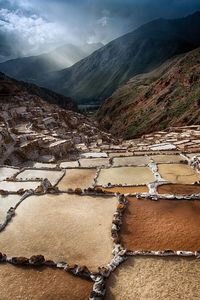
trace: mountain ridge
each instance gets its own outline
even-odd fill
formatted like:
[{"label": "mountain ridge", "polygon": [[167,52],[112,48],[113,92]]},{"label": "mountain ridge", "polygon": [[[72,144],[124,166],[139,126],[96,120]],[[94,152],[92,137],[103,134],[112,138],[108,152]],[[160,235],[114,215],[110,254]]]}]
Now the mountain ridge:
[{"label": "mountain ridge", "polygon": [[100,43],[94,43],[92,44],[85,44],[81,46],[77,46],[72,44],[66,44],[57,48],[50,52],[44,53],[40,55],[31,56],[18,58],[9,60],[0,64],[0,71],[8,75],[9,76],[19,80],[23,80],[31,82],[31,81],[37,83],[37,77],[45,77],[47,73],[60,70],[69,67],[80,60],[87,56],[104,45]]},{"label": "mountain ridge", "polygon": [[27,93],[31,95],[40,97],[41,98],[50,104],[56,104],[65,109],[70,110],[77,112],[78,110],[77,104],[73,102],[71,98],[68,97],[57,93],[48,89],[40,87],[34,84],[25,82],[23,81],[19,81],[8,76],[1,72],[0,73],[0,80],[1,84],[0,89],[1,94],[5,94],[5,96],[9,96],[11,91],[15,89],[10,89],[10,85],[15,85],[17,90],[20,89]]},{"label": "mountain ridge", "polygon": [[167,61],[159,67],[149,73],[138,75],[129,80],[126,84],[122,86],[110,97],[102,104],[95,116],[103,128],[105,128],[119,137],[130,138],[141,136],[142,134],[151,132],[157,130],[162,130],[170,126],[176,126],[200,124],[200,47],[187,53],[179,55]]},{"label": "mountain ridge", "polygon": [[115,91],[118,87],[126,82],[135,75],[148,72],[162,64],[166,60],[175,55],[192,50],[200,45],[200,11],[181,19],[173,19],[169,20],[163,19],[157,19],[140,27],[134,31],[116,39],[77,63],[71,67],[60,71],[49,74],[48,78],[41,80],[38,84],[42,86],[48,87],[61,93],[69,96],[78,103],[101,103]]}]

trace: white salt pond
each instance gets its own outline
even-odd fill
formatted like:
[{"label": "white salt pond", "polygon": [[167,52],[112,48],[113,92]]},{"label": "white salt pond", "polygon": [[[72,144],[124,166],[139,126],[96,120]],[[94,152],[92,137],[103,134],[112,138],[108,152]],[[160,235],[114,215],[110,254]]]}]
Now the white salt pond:
[{"label": "white salt pond", "polygon": [[4,220],[7,214],[7,212],[10,208],[15,206],[19,201],[21,197],[22,196],[16,195],[8,195],[4,196],[0,195],[0,222],[1,224]]},{"label": "white salt pond", "polygon": [[63,174],[63,171],[57,171],[39,170],[34,170],[30,169],[22,172],[17,176],[17,179],[23,180],[27,180],[34,179],[32,180],[39,178],[45,179],[46,178],[50,181],[52,185],[56,184],[59,179],[60,179]]},{"label": "white salt pond", "polygon": [[10,177],[17,173],[19,170],[17,169],[6,167],[0,167],[0,181],[6,180],[5,179]]}]

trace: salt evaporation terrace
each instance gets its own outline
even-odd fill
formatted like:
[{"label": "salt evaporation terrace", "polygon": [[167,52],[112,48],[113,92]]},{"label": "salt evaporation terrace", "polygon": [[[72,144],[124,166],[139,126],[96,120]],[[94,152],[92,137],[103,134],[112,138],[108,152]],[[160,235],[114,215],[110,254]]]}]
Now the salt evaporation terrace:
[{"label": "salt evaporation terrace", "polygon": [[161,299],[200,299],[200,291],[198,280],[200,273],[200,214],[200,126],[169,128],[171,129],[146,135],[139,139],[124,141],[118,145],[99,140],[89,145],[83,143],[79,145],[79,156],[71,160],[61,159],[50,163],[37,160],[17,166],[1,165],[0,170],[0,281],[1,299],[80,299],[156,300]]}]

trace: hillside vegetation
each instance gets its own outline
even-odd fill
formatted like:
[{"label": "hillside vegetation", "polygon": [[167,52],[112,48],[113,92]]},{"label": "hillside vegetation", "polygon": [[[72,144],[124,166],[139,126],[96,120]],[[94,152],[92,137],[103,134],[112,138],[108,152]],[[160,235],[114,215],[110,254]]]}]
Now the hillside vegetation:
[{"label": "hillside vegetation", "polygon": [[152,72],[134,77],[119,89],[109,98],[101,106],[96,115],[97,119],[102,126],[114,134],[121,137],[128,138],[136,137],[156,130],[162,130],[170,126],[178,126],[196,124],[200,124],[200,48],[197,49],[169,60]]}]

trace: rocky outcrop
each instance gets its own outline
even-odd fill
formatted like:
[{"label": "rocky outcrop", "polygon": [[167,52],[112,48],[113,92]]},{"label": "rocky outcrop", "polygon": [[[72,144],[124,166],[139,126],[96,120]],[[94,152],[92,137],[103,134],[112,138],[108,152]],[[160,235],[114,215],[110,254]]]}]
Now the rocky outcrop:
[{"label": "rocky outcrop", "polygon": [[26,161],[33,161],[50,162],[77,155],[81,149],[99,140],[108,142],[113,140],[110,135],[98,129],[95,123],[79,113],[69,110],[65,110],[54,104],[49,104],[39,97],[31,94],[24,90],[13,81],[2,74],[0,77],[1,86],[0,93],[0,164],[15,165],[20,164]]}]

